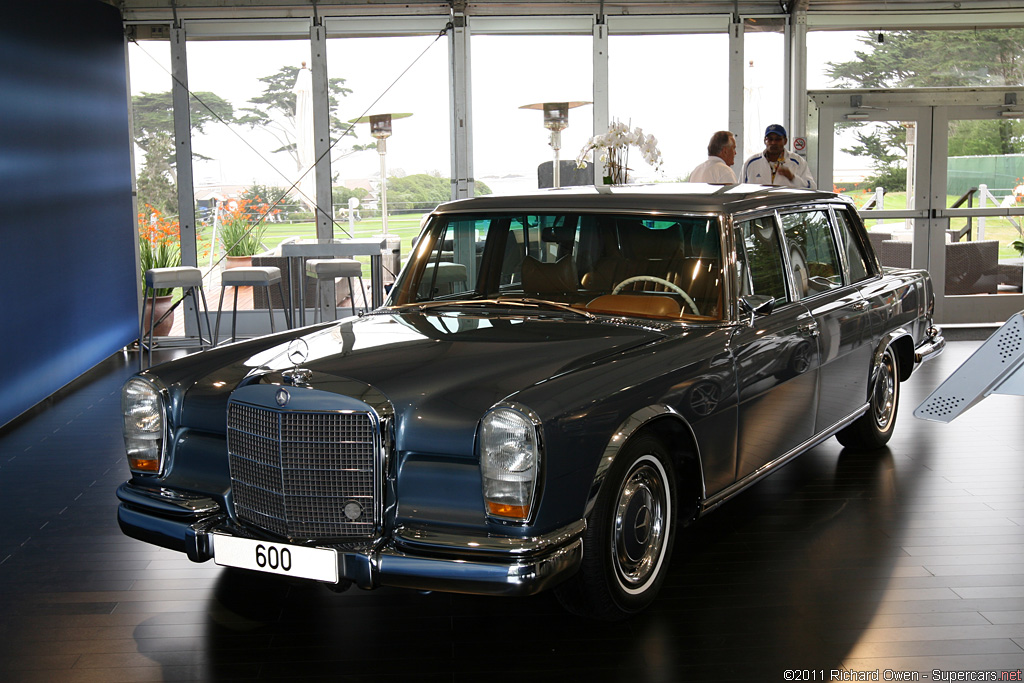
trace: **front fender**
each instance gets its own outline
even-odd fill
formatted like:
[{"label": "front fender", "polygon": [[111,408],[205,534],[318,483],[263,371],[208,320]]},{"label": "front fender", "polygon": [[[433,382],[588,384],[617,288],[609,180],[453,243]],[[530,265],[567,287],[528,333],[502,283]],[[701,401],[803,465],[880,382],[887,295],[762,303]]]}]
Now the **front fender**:
[{"label": "front fender", "polygon": [[[592,480],[586,504],[584,517],[588,516],[592,510],[609,471],[625,445],[633,436],[657,425],[659,432],[680,433],[684,434],[693,455],[698,477],[698,497],[703,500],[706,496],[706,492],[703,469],[695,432],[683,416],[667,405],[651,405],[640,409],[628,416],[616,430],[605,447]],[[677,440],[670,446],[676,457],[681,457]],[[680,472],[686,471],[683,467]]]}]

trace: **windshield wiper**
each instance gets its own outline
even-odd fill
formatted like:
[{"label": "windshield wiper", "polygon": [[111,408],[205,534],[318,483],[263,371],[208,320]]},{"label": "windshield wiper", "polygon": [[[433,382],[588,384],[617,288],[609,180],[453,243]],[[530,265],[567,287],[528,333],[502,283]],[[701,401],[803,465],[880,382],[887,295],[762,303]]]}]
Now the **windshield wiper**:
[{"label": "windshield wiper", "polygon": [[547,300],[528,297],[511,299],[506,298],[496,299],[471,299],[437,300],[416,303],[393,307],[394,310],[405,311],[412,310],[419,311],[448,306],[462,306],[466,305],[479,306],[541,307],[571,313],[590,320],[596,320],[595,316],[589,312],[574,308],[566,304]]},{"label": "windshield wiper", "polygon": [[587,311],[575,308],[567,304],[548,300],[528,297],[511,299],[503,299],[491,300],[495,305],[503,305],[545,307],[574,314],[592,320],[596,320],[595,316]]}]

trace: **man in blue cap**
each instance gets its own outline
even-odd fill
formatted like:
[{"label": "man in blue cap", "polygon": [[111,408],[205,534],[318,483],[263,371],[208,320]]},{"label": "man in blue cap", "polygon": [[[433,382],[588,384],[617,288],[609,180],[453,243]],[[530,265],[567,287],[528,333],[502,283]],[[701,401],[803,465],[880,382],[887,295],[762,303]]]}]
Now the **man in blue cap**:
[{"label": "man in blue cap", "polygon": [[785,128],[779,124],[772,124],[767,127],[764,138],[765,150],[748,158],[743,166],[742,181],[748,183],[814,189],[816,186],[805,160],[797,155],[789,153],[786,149],[788,138]]}]

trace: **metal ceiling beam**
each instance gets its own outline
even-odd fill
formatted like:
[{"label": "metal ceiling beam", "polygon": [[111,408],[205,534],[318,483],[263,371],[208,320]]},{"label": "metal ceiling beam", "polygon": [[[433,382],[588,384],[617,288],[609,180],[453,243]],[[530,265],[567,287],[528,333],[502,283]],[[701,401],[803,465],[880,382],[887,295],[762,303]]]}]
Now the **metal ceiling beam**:
[{"label": "metal ceiling beam", "polygon": [[[814,18],[820,15],[828,21],[842,25],[847,22],[876,25],[879,18],[892,17],[901,23],[909,19],[917,26],[965,26],[1001,24],[1005,14],[1021,16],[1020,0],[792,0],[784,6],[791,11],[806,11],[810,28],[823,27]],[[570,0],[478,0],[465,3],[464,14],[468,16],[496,16],[602,14],[606,16],[729,14],[771,16],[788,14],[779,0],[611,0],[588,0],[577,2]],[[179,19],[293,18],[312,17],[313,0],[164,0],[106,0],[120,9],[125,20],[130,22],[170,21],[176,6]],[[320,17],[340,16],[449,14],[451,3],[435,0],[364,0],[346,1],[316,2]]]}]

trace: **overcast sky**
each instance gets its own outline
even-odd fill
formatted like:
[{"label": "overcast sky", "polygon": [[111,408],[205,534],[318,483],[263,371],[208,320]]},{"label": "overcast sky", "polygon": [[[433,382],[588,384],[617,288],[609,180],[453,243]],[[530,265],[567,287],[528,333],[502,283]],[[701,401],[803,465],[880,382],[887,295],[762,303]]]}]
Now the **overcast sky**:
[{"label": "overcast sky", "polygon": [[[609,48],[611,114],[657,136],[666,163],[658,174],[634,154],[629,163],[639,177],[682,178],[705,157],[709,135],[728,126],[727,36],[717,34],[678,36],[611,36]],[[591,39],[587,36],[473,36],[472,87],[475,177],[493,185],[502,183],[494,177],[515,174],[535,178],[537,165],[553,157],[540,111],[520,110],[521,105],[545,101],[592,100]],[[414,116],[394,122],[394,134],[388,141],[388,172],[449,174],[447,41],[431,36],[393,38],[331,39],[327,46],[329,75],[344,77],[353,94],[343,100],[342,119],[354,118],[368,113],[411,112]],[[193,41],[188,44],[190,90],[215,92],[239,108],[263,91],[259,78],[276,72],[282,65],[309,61],[309,41]],[[244,140],[218,123],[193,140],[194,150],[216,160],[196,163],[195,183],[290,185],[300,174],[287,154],[270,154],[277,141],[262,131],[236,130]],[[754,33],[745,40],[747,155],[759,150],[765,125],[782,119],[782,34]],[[169,45],[165,41],[129,46],[132,93],[169,91]],[[821,70],[828,61],[848,61],[859,46],[853,33],[809,33],[809,89],[830,86]],[[573,159],[591,134],[591,107],[585,106],[571,111],[568,129],[562,133],[561,159]],[[368,150],[334,162],[331,171],[344,181],[379,174],[379,155]],[[355,127],[360,142],[371,142],[366,125]],[[847,165],[864,165],[859,161],[845,160]]]}]

